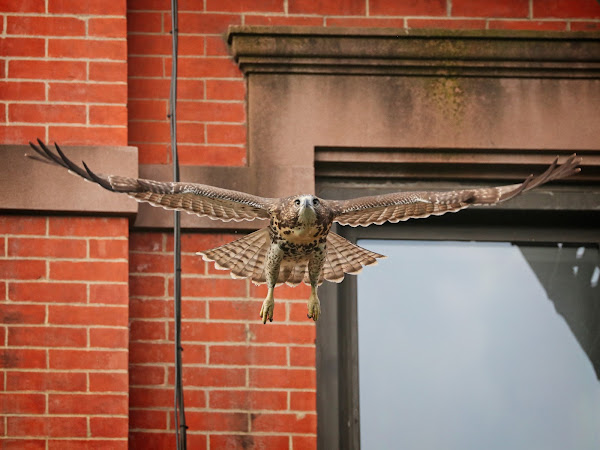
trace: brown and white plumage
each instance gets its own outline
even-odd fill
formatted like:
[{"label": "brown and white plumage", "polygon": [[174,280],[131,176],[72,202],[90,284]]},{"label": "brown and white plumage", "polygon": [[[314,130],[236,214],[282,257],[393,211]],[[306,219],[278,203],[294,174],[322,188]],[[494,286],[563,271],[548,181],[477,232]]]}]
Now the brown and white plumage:
[{"label": "brown and white plumage", "polygon": [[384,256],[359,247],[329,230],[333,222],[354,227],[402,221],[459,211],[473,205],[493,205],[507,200],[547,182],[564,178],[579,172],[579,160],[573,155],[559,166],[557,157],[544,173],[535,177],[531,175],[522,183],[490,188],[468,189],[443,192],[402,192],[358,198],[342,201],[320,199],[311,195],[294,196],[281,199],[265,198],[241,192],[201,184],[165,182],[93,173],[83,162],[83,168],[70,161],[56,144],[56,155],[38,139],[39,146],[29,143],[38,155],[29,156],[36,160],[60,166],[111,191],[126,194],[141,202],[225,221],[253,220],[259,218],[270,218],[269,226],[220,247],[200,252],[205,260],[214,261],[216,268],[229,271],[232,277],[250,279],[254,282],[268,284],[268,294],[260,313],[263,323],[273,318],[274,299],[273,290],[276,285],[284,283],[294,286],[302,282],[310,284],[312,289],[308,304],[308,317],[317,320],[321,311],[316,289],[324,280],[341,283],[346,273],[357,274],[366,266],[376,264],[378,259]]}]

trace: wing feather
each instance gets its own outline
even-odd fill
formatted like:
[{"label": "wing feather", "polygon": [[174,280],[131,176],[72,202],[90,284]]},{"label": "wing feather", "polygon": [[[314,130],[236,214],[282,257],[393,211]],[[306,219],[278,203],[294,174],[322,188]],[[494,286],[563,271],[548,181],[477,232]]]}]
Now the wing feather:
[{"label": "wing feather", "polygon": [[450,212],[455,212],[473,205],[491,205],[505,201],[547,182],[564,178],[579,172],[578,166],[580,160],[574,153],[562,164],[558,166],[558,156],[544,173],[535,177],[531,175],[522,183],[496,187],[486,188],[457,190],[444,192],[403,192],[357,198],[344,201],[327,201],[328,206],[334,211],[334,221],[342,225],[359,226],[378,225],[388,222],[395,223],[414,218],[423,218],[433,215],[440,215]]},{"label": "wing feather", "polygon": [[62,151],[59,146],[55,144],[57,154],[51,151],[42,141],[38,139],[39,146],[30,142],[30,146],[38,155],[29,155],[32,159],[63,167],[85,179],[96,183],[109,191],[126,194],[141,202],[145,202],[168,209],[184,211],[188,213],[226,221],[239,221],[270,217],[269,211],[275,204],[274,199],[260,197],[237,191],[224,189],[202,184],[178,182],[165,182],[112,175],[97,174],[91,171],[84,162],[82,168],[73,163]]}]

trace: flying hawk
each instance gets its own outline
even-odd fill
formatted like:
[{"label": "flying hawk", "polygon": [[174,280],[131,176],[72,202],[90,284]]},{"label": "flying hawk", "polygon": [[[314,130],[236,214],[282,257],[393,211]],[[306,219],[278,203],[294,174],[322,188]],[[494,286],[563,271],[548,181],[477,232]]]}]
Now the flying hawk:
[{"label": "flying hawk", "polygon": [[544,173],[535,177],[531,175],[522,183],[490,188],[468,189],[443,192],[403,192],[357,198],[343,201],[322,199],[310,194],[281,198],[265,198],[245,193],[201,184],[178,182],[165,182],[93,173],[84,162],[81,168],[68,159],[56,143],[56,155],[38,138],[39,146],[29,143],[38,155],[27,155],[36,160],[58,165],[113,192],[124,193],[141,202],[225,221],[240,221],[261,218],[270,219],[270,225],[223,246],[198,253],[207,261],[213,261],[217,269],[228,270],[233,278],[249,278],[256,284],[267,283],[268,293],[259,313],[263,323],[273,320],[275,286],[284,283],[293,286],[303,282],[311,286],[307,317],[317,321],[321,310],[316,288],[324,281],[341,282],[345,273],[358,274],[364,266],[376,264],[381,255],[355,245],[329,230],[333,222],[354,227],[402,221],[459,211],[472,205],[491,205],[511,199],[517,195],[550,181],[564,178],[579,172],[579,160],[573,154],[563,165],[558,165],[558,157]]}]

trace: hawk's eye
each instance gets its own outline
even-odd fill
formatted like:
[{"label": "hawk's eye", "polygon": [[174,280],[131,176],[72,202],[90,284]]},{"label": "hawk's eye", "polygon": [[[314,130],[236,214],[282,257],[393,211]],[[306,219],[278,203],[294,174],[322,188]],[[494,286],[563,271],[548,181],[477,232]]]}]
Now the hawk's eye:
[{"label": "hawk's eye", "polygon": [[313,199],[313,202],[312,202],[314,206],[318,206],[319,204],[319,200],[317,199]]},{"label": "hawk's eye", "polygon": [[296,198],[295,203],[298,207],[301,203],[302,202],[298,199],[297,200]]}]

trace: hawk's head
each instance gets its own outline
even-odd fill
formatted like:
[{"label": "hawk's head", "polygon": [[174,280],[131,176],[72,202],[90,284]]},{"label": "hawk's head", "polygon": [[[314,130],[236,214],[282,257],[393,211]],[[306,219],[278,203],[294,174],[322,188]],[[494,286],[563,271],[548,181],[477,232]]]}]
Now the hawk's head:
[{"label": "hawk's head", "polygon": [[327,223],[331,220],[330,215],[330,211],[323,205],[322,200],[312,195],[301,195],[286,198],[282,200],[278,216],[280,224],[287,228],[309,227]]}]

